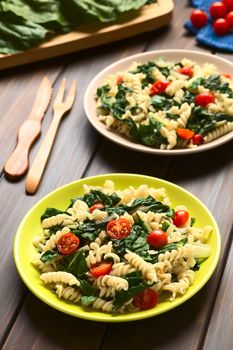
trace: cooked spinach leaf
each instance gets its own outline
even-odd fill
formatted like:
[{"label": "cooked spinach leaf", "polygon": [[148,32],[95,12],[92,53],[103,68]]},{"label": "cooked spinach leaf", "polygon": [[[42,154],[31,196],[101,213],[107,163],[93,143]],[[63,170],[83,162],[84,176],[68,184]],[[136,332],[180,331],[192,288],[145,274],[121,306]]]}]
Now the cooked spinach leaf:
[{"label": "cooked spinach leaf", "polygon": [[41,222],[45,219],[49,218],[53,216],[55,216],[59,214],[64,214],[64,213],[68,215],[71,215],[68,212],[59,210],[55,208],[47,208],[43,214],[42,214],[41,218]]},{"label": "cooked spinach leaf", "polygon": [[50,263],[55,257],[59,256],[59,253],[57,249],[52,249],[54,250],[49,250],[43,253],[41,256],[40,260],[44,263]]},{"label": "cooked spinach leaf", "polygon": [[65,270],[70,273],[77,277],[77,278],[81,276],[86,272],[88,271],[88,269],[85,256],[85,252],[83,250],[79,250],[73,255],[72,255],[71,259],[66,265]]},{"label": "cooked spinach leaf", "polygon": [[162,136],[159,131],[162,125],[162,124],[153,118],[154,117],[149,116],[149,123],[148,125],[142,124],[140,124],[139,129],[139,136],[142,143],[143,144],[147,146],[152,147],[159,148],[161,144],[167,144],[167,139]]}]

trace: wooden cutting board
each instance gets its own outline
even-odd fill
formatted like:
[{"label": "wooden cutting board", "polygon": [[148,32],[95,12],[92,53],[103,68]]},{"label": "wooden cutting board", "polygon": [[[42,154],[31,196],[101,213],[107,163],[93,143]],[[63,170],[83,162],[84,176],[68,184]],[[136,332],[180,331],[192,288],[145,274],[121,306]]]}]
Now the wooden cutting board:
[{"label": "wooden cutting board", "polygon": [[156,29],[169,23],[171,19],[174,5],[172,0],[157,0],[157,3],[145,6],[141,9],[135,12],[124,13],[118,21],[113,24],[93,23],[87,25],[79,26],[76,30],[64,35],[57,36],[35,48],[20,53],[9,55],[0,55],[0,70],[29,63],[43,60],[93,47],[108,43]]}]

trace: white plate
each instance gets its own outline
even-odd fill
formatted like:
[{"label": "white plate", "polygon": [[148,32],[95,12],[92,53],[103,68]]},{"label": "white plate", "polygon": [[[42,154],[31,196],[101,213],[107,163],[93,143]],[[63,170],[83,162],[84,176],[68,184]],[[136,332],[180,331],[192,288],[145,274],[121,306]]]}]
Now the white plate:
[{"label": "white plate", "polygon": [[194,153],[208,150],[216,147],[229,141],[233,138],[233,131],[209,143],[200,146],[196,148],[186,149],[162,150],[145,146],[141,144],[138,144],[128,140],[122,136],[109,129],[102,123],[98,120],[96,106],[96,102],[95,98],[96,94],[96,89],[102,85],[106,77],[110,74],[114,74],[119,71],[127,70],[131,64],[135,61],[142,63],[146,63],[150,60],[153,60],[162,56],[171,61],[179,61],[185,57],[194,61],[201,65],[206,62],[215,64],[221,73],[231,73],[233,70],[233,63],[217,56],[196,51],[184,50],[160,50],[158,51],[151,51],[138,54],[125,58],[114,63],[102,70],[90,83],[87,88],[84,98],[84,106],[87,117],[95,129],[108,139],[120,145],[137,151],[155,154],[161,154],[174,155]]}]

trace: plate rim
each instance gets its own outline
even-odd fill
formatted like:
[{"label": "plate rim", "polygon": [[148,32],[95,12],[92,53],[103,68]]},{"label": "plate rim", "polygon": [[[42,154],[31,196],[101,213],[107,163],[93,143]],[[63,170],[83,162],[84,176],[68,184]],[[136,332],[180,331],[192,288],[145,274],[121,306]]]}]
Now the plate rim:
[{"label": "plate rim", "polygon": [[160,150],[162,149],[151,148],[139,143],[135,143],[127,139],[122,136],[115,133],[110,129],[107,128],[104,124],[100,122],[96,116],[92,116],[89,110],[89,100],[93,94],[92,86],[94,86],[96,81],[102,76],[107,75],[108,71],[115,67],[117,72],[117,66],[126,62],[142,57],[153,55],[179,54],[190,55],[195,55],[204,57],[211,60],[213,56],[215,60],[219,61],[232,66],[233,70],[233,62],[219,56],[209,53],[196,50],[176,49],[165,49],[163,50],[154,50],[142,52],[125,57],[112,63],[98,72],[92,79],[89,83],[87,87],[84,95],[83,104],[85,114],[91,125],[103,136],[116,144],[126,148],[144,153],[162,155],[185,155],[198,153],[202,152],[207,151],[220,146],[232,140],[233,138],[233,131],[226,134],[217,139],[203,145],[200,147],[187,149]]},{"label": "plate rim", "polygon": [[[190,299],[201,290],[211,277],[216,269],[221,253],[222,242],[221,235],[217,222],[211,212],[204,203],[189,191],[182,187],[172,182],[159,178],[142,174],[126,173],[108,173],[106,174],[96,175],[76,180],[59,187],[46,195],[36,202],[23,218],[20,223],[15,233],[13,253],[14,253],[14,261],[18,272],[26,287],[39,299],[46,304],[55,309],[71,316],[92,321],[116,323],[125,322],[129,322],[154,317],[169,311],[177,307]],[[138,312],[119,315],[116,316],[95,310],[92,310],[100,313],[93,315],[90,311],[79,314],[66,309],[65,307],[58,305],[38,292],[36,288],[30,281],[21,264],[18,249],[18,242],[20,239],[20,234],[21,230],[28,218],[38,205],[39,205],[44,201],[58,192],[77,184],[83,184],[89,180],[101,179],[106,180],[106,176],[110,178],[110,180],[115,177],[119,177],[124,178],[124,177],[141,179],[145,182],[148,179],[155,181],[155,186],[157,181],[158,182],[165,186],[167,185],[172,187],[177,190],[182,192],[196,201],[206,212],[214,224],[214,228],[216,233],[216,253],[212,265],[208,272],[199,283],[196,288],[187,294],[187,292],[179,298],[170,303],[164,310],[157,310],[154,308],[138,313]]]}]

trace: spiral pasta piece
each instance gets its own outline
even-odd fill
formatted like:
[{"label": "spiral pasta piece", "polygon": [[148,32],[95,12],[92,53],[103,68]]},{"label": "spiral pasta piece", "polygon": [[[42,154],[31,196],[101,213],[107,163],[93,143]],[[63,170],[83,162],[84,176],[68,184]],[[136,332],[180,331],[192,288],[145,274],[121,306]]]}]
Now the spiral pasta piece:
[{"label": "spiral pasta piece", "polygon": [[155,270],[152,264],[145,262],[144,259],[135,253],[129,251],[129,250],[125,250],[128,252],[124,255],[125,260],[129,263],[139,271],[141,271],[144,278],[146,278],[150,284],[157,282],[157,275]]},{"label": "spiral pasta piece", "polygon": [[57,271],[55,272],[48,272],[41,274],[40,279],[45,283],[63,283],[67,284],[71,286],[75,285],[79,286],[80,284],[80,283],[76,277],[70,273],[62,271]]}]

